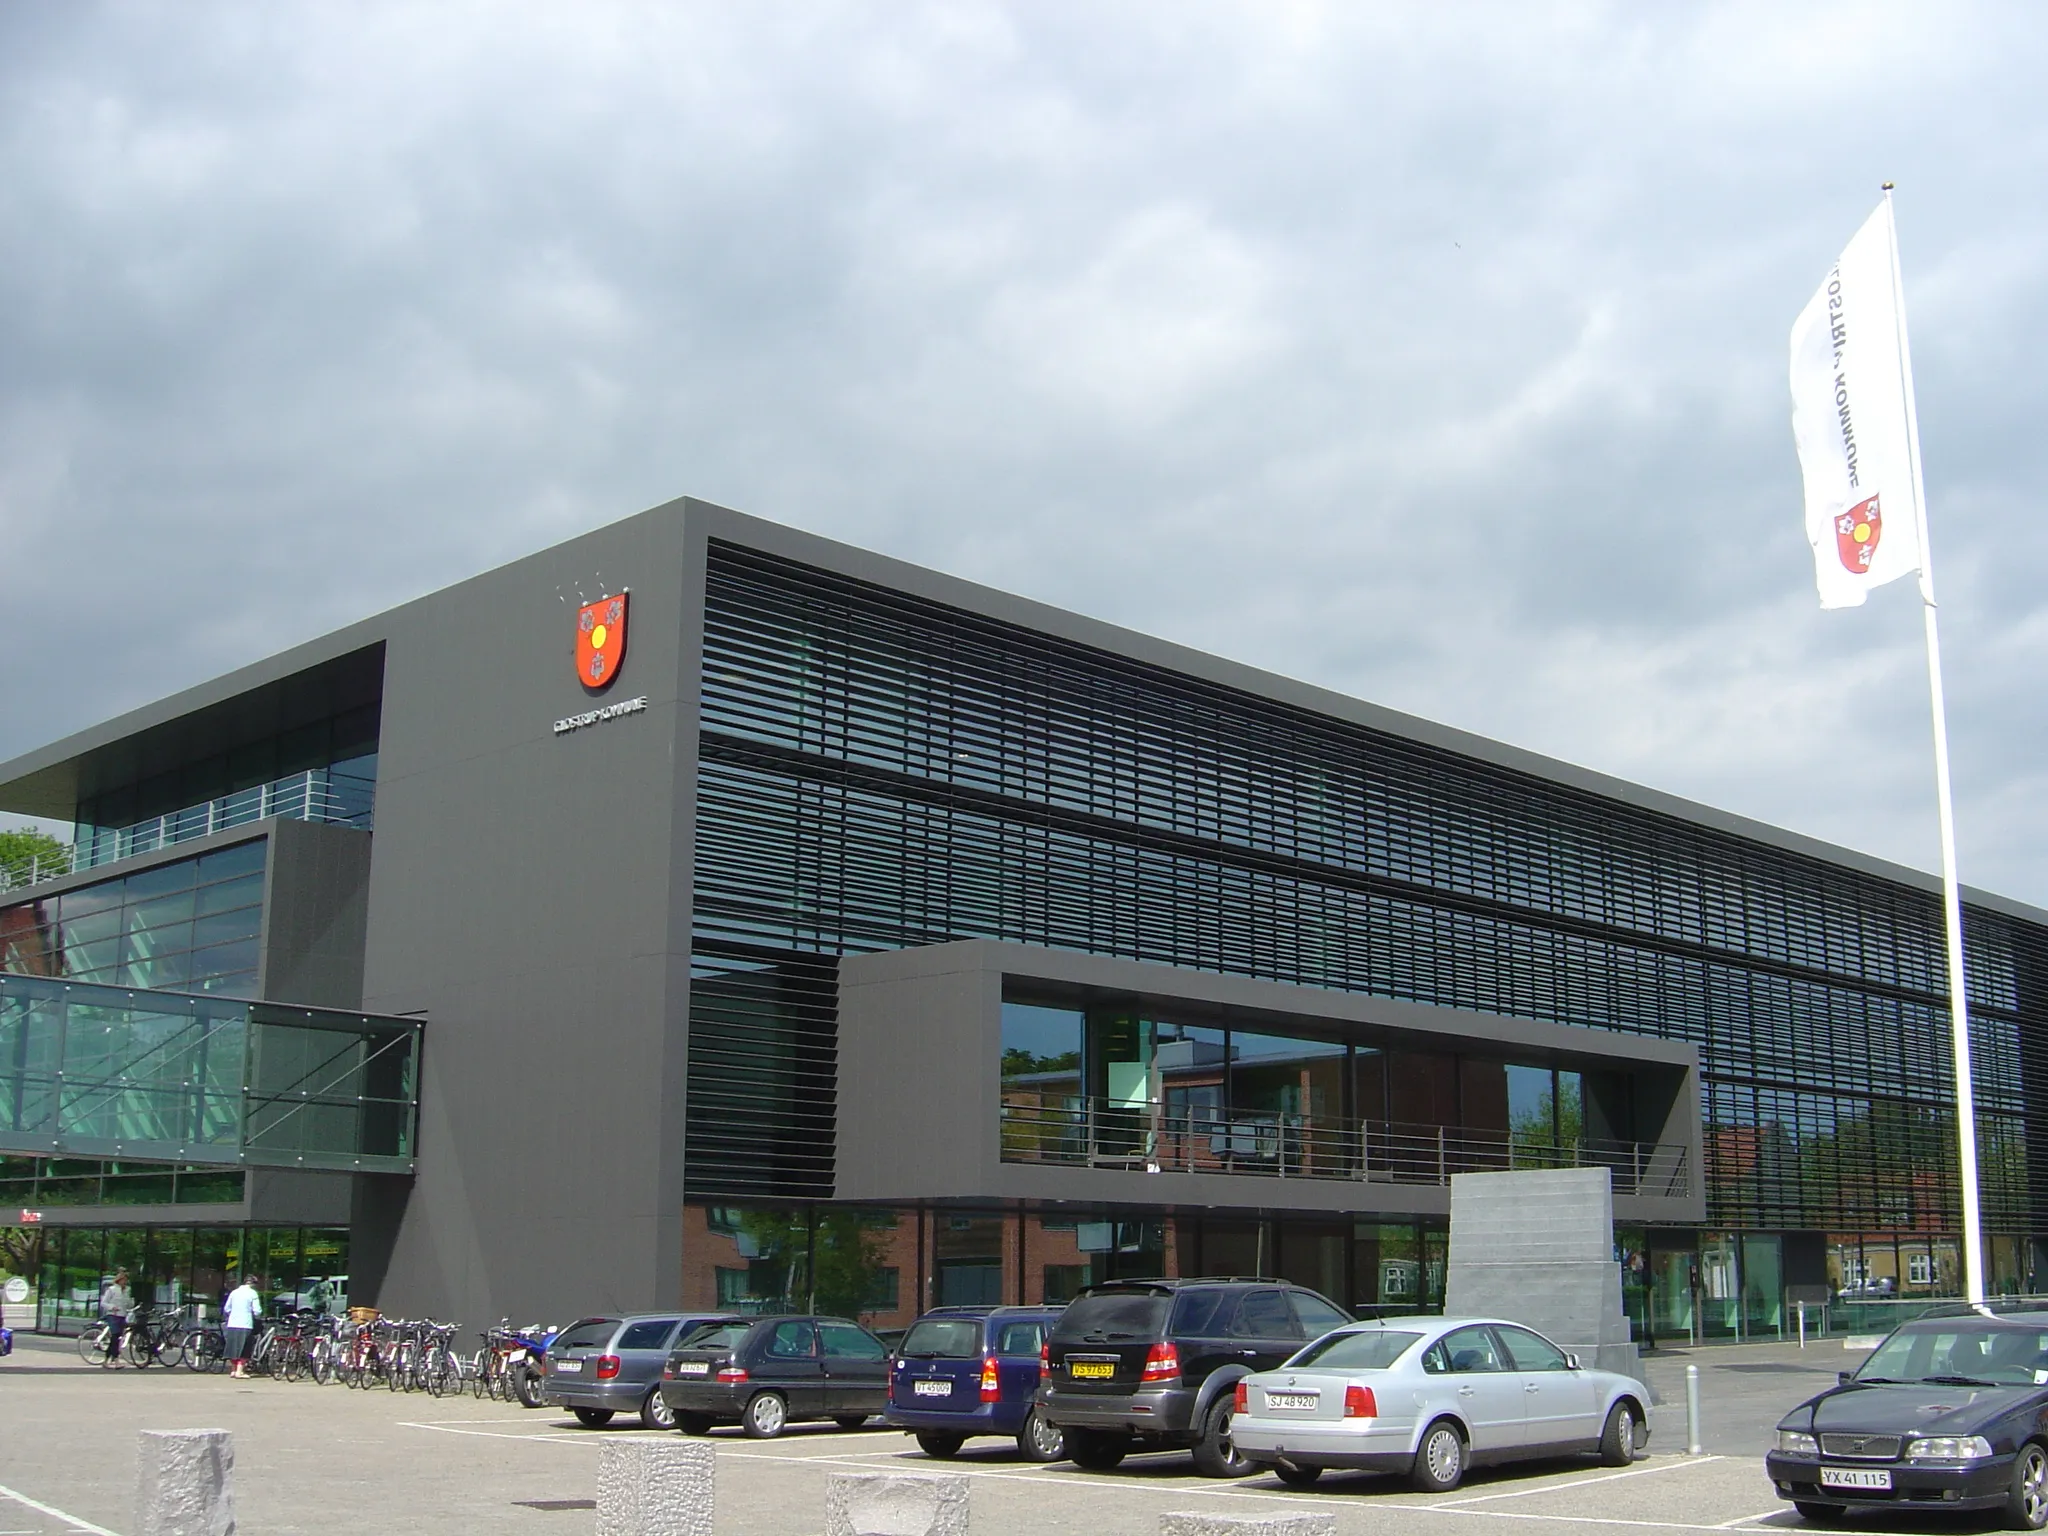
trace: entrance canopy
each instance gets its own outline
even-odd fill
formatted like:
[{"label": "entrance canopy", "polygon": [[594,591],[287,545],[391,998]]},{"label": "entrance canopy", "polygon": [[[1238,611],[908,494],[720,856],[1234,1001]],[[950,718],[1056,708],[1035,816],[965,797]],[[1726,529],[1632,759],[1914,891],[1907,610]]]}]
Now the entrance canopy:
[{"label": "entrance canopy", "polygon": [[410,1020],[205,995],[131,989],[0,973],[0,1151],[56,1156],[165,1160],[177,1163],[402,1172],[414,1171],[421,1024]]}]

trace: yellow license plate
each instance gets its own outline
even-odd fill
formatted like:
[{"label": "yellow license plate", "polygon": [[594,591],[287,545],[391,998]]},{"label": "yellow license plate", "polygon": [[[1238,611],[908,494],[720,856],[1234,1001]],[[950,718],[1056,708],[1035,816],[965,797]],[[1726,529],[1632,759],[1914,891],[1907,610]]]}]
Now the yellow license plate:
[{"label": "yellow license plate", "polygon": [[1068,1366],[1070,1374],[1074,1379],[1111,1379],[1115,1374],[1115,1365],[1110,1362],[1069,1361]]}]

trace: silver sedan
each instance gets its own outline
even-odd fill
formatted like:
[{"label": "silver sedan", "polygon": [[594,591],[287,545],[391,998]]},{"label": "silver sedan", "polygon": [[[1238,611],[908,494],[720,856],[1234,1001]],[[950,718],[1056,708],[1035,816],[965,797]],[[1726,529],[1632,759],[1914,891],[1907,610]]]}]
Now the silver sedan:
[{"label": "silver sedan", "polygon": [[1577,1359],[1528,1327],[1498,1319],[1400,1318],[1345,1327],[1315,1340],[1276,1370],[1252,1374],[1239,1383],[1229,1432],[1237,1451],[1294,1485],[1310,1484],[1327,1468],[1406,1473],[1419,1491],[1440,1492],[1456,1487],[1468,1467],[1517,1459],[1597,1452],[1609,1465],[1626,1465],[1648,1444],[1647,1389],[1632,1377],[1583,1367]]}]

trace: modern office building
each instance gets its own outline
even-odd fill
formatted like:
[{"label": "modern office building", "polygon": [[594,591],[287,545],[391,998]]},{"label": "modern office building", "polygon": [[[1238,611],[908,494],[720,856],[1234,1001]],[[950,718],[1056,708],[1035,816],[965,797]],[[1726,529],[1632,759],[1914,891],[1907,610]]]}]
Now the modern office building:
[{"label": "modern office building", "polygon": [[[1441,1291],[1449,1176],[1461,1170],[1595,1163],[1610,1167],[1631,1309],[1658,1333],[1778,1328],[1789,1295],[1955,1292],[1960,1266],[1938,884],[1928,876],[1406,716],[692,500],[616,523],[0,765],[0,808],[73,823],[70,860],[14,873],[0,912],[0,1207],[41,1210],[40,1320],[50,1326],[117,1255],[159,1286],[208,1291],[230,1267],[256,1267],[280,1290],[346,1275],[355,1299],[478,1322],[658,1303],[855,1310],[887,1325],[935,1301],[1056,1300],[1095,1278],[1142,1273],[1282,1273],[1357,1308],[1427,1306]],[[2028,1286],[2048,1224],[2032,1175],[2048,1153],[2048,916],[1974,891],[1966,914],[1992,1282]]]}]

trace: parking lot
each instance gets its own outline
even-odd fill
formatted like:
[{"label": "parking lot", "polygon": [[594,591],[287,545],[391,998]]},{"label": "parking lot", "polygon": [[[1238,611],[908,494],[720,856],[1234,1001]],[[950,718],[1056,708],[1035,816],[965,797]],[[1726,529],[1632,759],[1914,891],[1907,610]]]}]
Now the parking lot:
[{"label": "parking lot", "polygon": [[[68,1342],[31,1339],[0,1368],[0,1533],[128,1532],[136,1430],[224,1426],[235,1434],[237,1499],[244,1532],[476,1532],[542,1536],[593,1530],[597,1446],[606,1436],[651,1434],[621,1421],[601,1431],[582,1430],[569,1415],[474,1400],[197,1376],[185,1371],[104,1371],[83,1365]],[[1185,1453],[1134,1457],[1110,1475],[1022,1463],[1003,1441],[934,1464],[896,1431],[798,1425],[777,1441],[750,1441],[732,1430],[717,1431],[719,1532],[739,1536],[814,1536],[822,1530],[825,1480],[832,1471],[958,1471],[970,1476],[975,1529],[1021,1536],[1150,1532],[1161,1511],[1274,1512],[1297,1508],[1334,1511],[1342,1532],[1496,1531],[1506,1522],[1545,1533],[1614,1536],[1633,1528],[1703,1531],[1800,1525],[1764,1482],[1759,1457],[1777,1414],[1860,1358],[1833,1345],[1808,1350],[1771,1344],[1656,1356],[1648,1371],[1658,1396],[1651,1456],[1628,1469],[1604,1469],[1589,1460],[1475,1474],[1449,1496],[1416,1496],[1394,1479],[1332,1475],[1314,1490],[1292,1491],[1267,1477],[1224,1483],[1193,1476]],[[1684,1456],[1683,1379],[1687,1361],[1701,1365],[1706,1456]],[[1990,1528],[1951,1520],[1933,1528],[1949,1532]]]}]

